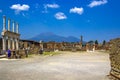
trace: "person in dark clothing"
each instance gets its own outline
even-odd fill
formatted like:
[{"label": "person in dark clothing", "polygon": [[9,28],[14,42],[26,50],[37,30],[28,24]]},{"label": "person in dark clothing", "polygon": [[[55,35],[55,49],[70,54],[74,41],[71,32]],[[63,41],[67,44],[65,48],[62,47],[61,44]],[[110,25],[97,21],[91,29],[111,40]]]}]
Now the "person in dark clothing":
[{"label": "person in dark clothing", "polygon": [[8,58],[11,58],[11,50],[9,49],[7,50],[8,56]]},{"label": "person in dark clothing", "polygon": [[13,52],[13,58],[16,58],[16,53],[14,49]]},{"label": "person in dark clothing", "polygon": [[25,52],[26,57],[28,57],[28,49],[26,47]]}]

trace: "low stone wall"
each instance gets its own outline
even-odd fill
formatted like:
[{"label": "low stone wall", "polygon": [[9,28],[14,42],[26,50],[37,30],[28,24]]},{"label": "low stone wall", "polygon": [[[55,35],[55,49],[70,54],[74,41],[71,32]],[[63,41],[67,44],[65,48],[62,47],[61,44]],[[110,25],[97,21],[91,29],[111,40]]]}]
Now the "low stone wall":
[{"label": "low stone wall", "polygon": [[114,39],[110,41],[110,59],[111,65],[110,78],[113,80],[120,80],[120,38],[116,38],[118,39]]}]

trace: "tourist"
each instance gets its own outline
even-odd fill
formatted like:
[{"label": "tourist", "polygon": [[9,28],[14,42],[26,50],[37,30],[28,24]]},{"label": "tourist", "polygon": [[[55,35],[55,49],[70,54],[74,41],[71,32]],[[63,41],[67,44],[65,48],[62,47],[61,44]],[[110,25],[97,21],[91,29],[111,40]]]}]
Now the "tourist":
[{"label": "tourist", "polygon": [[27,49],[26,47],[25,52],[26,57],[28,57],[28,47]]},{"label": "tourist", "polygon": [[7,50],[8,58],[11,58],[11,50],[9,49]]},{"label": "tourist", "polygon": [[43,48],[42,50],[40,47],[39,54],[43,54]]},{"label": "tourist", "polygon": [[16,53],[14,48],[13,51],[13,58],[16,58]]}]

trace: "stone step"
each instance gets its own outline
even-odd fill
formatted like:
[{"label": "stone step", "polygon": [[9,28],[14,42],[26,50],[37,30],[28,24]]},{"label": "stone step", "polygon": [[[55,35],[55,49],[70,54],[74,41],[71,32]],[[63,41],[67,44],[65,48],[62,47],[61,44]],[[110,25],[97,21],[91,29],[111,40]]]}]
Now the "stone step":
[{"label": "stone step", "polygon": [[6,55],[0,55],[0,58],[6,58]]}]

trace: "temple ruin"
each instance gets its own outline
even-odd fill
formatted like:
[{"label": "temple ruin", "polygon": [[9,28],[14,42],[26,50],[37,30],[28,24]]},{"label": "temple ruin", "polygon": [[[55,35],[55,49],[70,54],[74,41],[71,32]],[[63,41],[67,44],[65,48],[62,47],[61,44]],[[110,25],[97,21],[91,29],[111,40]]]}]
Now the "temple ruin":
[{"label": "temple ruin", "polygon": [[[17,50],[19,50],[19,42],[20,36],[19,31],[18,27],[19,29],[19,24],[13,20],[12,19],[12,23],[13,24],[11,24],[11,20],[9,17],[8,19],[7,23],[8,21],[8,25],[6,28],[6,16],[3,16],[3,29],[1,34],[2,36],[2,50],[5,51],[8,49]],[[12,30],[11,31],[11,26],[12,25]]]}]

